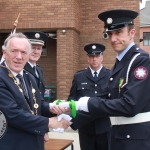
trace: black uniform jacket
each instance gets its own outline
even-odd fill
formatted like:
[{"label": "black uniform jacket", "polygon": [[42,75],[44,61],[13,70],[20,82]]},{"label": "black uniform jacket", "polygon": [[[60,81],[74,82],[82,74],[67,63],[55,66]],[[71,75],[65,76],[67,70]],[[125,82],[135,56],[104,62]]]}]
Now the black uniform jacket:
[{"label": "black uniform jacket", "polygon": [[[78,122],[79,118],[83,120],[85,118],[84,124],[85,123],[89,120],[85,119],[88,117],[93,119],[97,117],[112,116],[117,116],[132,117],[139,113],[148,112],[150,111],[150,59],[148,54],[142,50],[137,47],[137,45],[133,45],[130,49],[125,55],[116,67],[116,68],[112,70],[109,83],[109,98],[106,99],[94,97],[89,99],[88,104],[89,113],[84,113],[80,110],[77,114],[77,117],[73,119],[74,126],[79,129],[83,124]],[[111,150],[140,150],[144,149],[145,150],[150,150],[150,122],[145,122],[141,123],[122,125],[115,125],[112,127],[111,140]],[[119,91],[119,82],[122,77],[124,80],[123,84],[125,83],[126,79],[127,70],[130,62],[133,56],[138,53],[142,54],[136,58],[131,66],[129,73],[128,83]]]},{"label": "black uniform jacket", "polygon": [[[76,73],[73,80],[72,85],[68,99],[69,100],[71,100],[72,99],[77,101],[80,97],[88,96],[89,97],[95,97],[104,96],[109,93],[106,92],[108,91],[104,91],[108,85],[109,78],[110,74],[110,70],[109,70],[104,67],[103,66],[99,74],[96,83],[94,80],[93,76],[89,67],[86,69]],[[101,117],[101,118],[94,120],[96,121],[91,122],[79,129],[79,132],[85,132],[91,134],[98,134],[106,132],[110,130],[110,121],[108,117]],[[73,126],[72,127],[73,129]]]},{"label": "black uniform jacket", "polygon": [[35,78],[40,92],[42,97],[44,98],[45,87],[44,82],[42,69],[37,65],[36,64],[36,69],[38,73],[39,77],[40,78],[37,77],[34,70],[30,65],[31,64],[27,63],[26,64],[24,68],[25,70],[32,74]]},{"label": "black uniform jacket", "polygon": [[[51,117],[52,115],[49,111],[49,104],[45,102],[44,101],[40,94],[35,80],[33,76],[25,71],[24,72],[23,76],[28,90],[29,100],[28,98],[29,103],[27,103],[27,101],[24,97],[20,91],[18,87],[14,82],[12,78],[8,76],[8,70],[5,68],[0,66],[0,111],[5,115],[7,123],[7,130],[5,134],[0,140],[0,150],[44,150],[44,136],[48,129],[48,123],[49,121],[47,117]],[[35,93],[36,102],[39,106],[38,111],[38,115],[32,115],[30,112],[29,105],[34,112],[35,112],[35,110],[33,106],[34,104],[33,96],[31,87],[31,83],[36,92]]]}]

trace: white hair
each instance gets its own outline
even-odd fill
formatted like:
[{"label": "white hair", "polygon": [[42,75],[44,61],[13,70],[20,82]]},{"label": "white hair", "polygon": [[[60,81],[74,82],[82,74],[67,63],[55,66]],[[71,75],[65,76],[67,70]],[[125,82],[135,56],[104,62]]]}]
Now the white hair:
[{"label": "white hair", "polygon": [[10,40],[15,37],[18,38],[22,39],[26,39],[28,41],[29,45],[29,53],[31,53],[32,49],[32,47],[30,41],[24,34],[20,33],[14,33],[16,34],[12,34],[8,36],[4,42],[4,45],[2,46],[2,50],[6,50],[5,51],[8,49],[9,43]]}]

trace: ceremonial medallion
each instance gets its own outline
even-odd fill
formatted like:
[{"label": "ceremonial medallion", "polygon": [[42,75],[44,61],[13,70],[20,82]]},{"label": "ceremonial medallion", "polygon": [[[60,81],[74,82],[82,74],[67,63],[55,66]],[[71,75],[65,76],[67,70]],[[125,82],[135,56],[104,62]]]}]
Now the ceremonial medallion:
[{"label": "ceremonial medallion", "polygon": [[17,81],[15,79],[14,83],[17,85],[18,85]]},{"label": "ceremonial medallion", "polygon": [[6,119],[3,113],[0,111],[0,138],[2,138],[6,132],[7,128],[7,124]]},{"label": "ceremonial medallion", "polygon": [[12,72],[11,74],[9,71],[9,75],[8,73],[9,77],[13,78]]},{"label": "ceremonial medallion", "polygon": [[33,87],[32,89],[32,93],[35,93],[36,91]]},{"label": "ceremonial medallion", "polygon": [[40,106],[37,104],[38,103],[34,104],[34,108],[36,108],[36,109]]}]

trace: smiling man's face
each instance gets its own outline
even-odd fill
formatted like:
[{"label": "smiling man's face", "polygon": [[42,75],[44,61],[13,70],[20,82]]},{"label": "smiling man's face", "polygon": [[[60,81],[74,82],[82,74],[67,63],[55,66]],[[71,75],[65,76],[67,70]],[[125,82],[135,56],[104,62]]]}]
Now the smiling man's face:
[{"label": "smiling man's face", "polygon": [[28,46],[30,46],[28,41],[24,38],[19,38],[15,37],[11,39],[10,40],[8,43],[7,50],[3,51],[5,60],[9,68],[13,71],[17,73],[20,73],[24,67],[27,62],[29,58],[30,47]]}]

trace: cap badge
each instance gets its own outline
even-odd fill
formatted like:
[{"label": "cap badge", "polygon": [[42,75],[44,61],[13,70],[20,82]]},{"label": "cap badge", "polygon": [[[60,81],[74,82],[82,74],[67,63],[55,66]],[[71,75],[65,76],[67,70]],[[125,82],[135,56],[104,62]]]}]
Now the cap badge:
[{"label": "cap badge", "polygon": [[92,49],[96,49],[96,46],[94,45],[93,44]]},{"label": "cap badge", "polygon": [[112,24],[113,21],[112,18],[107,18],[107,24]]},{"label": "cap badge", "polygon": [[135,78],[142,80],[147,78],[148,74],[148,70],[144,67],[142,66],[137,67],[134,71],[134,74]]},{"label": "cap badge", "polygon": [[39,38],[40,36],[39,32],[38,34],[37,32],[35,35],[35,38]]}]

